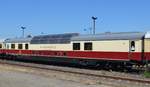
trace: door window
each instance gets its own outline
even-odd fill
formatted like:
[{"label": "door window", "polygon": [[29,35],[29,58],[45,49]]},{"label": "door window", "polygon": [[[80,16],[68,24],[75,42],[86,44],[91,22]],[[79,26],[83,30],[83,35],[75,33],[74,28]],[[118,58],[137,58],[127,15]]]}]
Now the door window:
[{"label": "door window", "polygon": [[135,41],[131,41],[131,45],[130,49],[131,51],[135,51]]}]

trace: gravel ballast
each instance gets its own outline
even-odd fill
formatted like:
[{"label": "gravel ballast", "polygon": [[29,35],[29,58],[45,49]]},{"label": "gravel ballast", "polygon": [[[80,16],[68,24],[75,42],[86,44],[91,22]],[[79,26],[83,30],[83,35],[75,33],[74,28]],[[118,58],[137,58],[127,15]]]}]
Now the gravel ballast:
[{"label": "gravel ballast", "polygon": [[97,85],[93,84],[94,85],[80,83],[67,80],[57,78],[53,77],[48,77],[36,74],[27,73],[14,71],[7,70],[0,68],[0,87],[112,87],[110,86],[103,85],[101,84]]}]

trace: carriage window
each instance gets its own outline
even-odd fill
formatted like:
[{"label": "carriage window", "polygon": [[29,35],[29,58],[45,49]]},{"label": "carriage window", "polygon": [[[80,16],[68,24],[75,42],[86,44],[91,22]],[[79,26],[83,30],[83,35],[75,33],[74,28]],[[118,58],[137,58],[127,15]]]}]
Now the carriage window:
[{"label": "carriage window", "polygon": [[9,49],[9,44],[6,44],[6,48]]},{"label": "carriage window", "polygon": [[92,50],[92,43],[90,42],[86,43],[84,43],[84,50]]},{"label": "carriage window", "polygon": [[15,44],[11,44],[11,49],[15,49]]},{"label": "carriage window", "polygon": [[2,48],[2,44],[0,44],[0,48]]},{"label": "carriage window", "polygon": [[23,49],[22,44],[18,44],[18,49],[22,49],[22,47]]},{"label": "carriage window", "polygon": [[29,48],[28,44],[25,44],[25,49],[28,49]]},{"label": "carriage window", "polygon": [[80,43],[73,43],[73,50],[80,50]]},{"label": "carriage window", "polygon": [[135,41],[131,41],[131,51],[135,51]]}]

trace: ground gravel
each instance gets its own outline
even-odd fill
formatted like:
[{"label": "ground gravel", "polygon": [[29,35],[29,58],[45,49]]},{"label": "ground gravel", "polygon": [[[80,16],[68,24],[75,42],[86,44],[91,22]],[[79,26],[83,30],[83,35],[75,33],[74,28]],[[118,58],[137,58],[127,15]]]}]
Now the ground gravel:
[{"label": "ground gravel", "polygon": [[28,73],[14,71],[4,70],[1,68],[0,71],[0,87],[110,87],[112,86],[108,86],[101,84],[85,84],[72,81],[61,79],[53,77],[46,77],[41,75]]},{"label": "ground gravel", "polygon": [[[150,84],[146,84],[138,83],[127,81],[118,80],[102,78],[90,76],[77,74],[62,72],[51,70],[40,69],[28,67],[19,66],[3,64],[0,64],[0,87],[150,87]],[[108,72],[101,71],[96,72],[99,73],[103,73],[107,75],[108,73],[108,75],[112,74],[116,75],[116,73],[112,72],[106,73]],[[126,74],[124,75],[120,75],[126,77],[126,75]],[[140,78],[139,76],[135,78]],[[129,75],[127,75],[127,76],[131,76]]]}]

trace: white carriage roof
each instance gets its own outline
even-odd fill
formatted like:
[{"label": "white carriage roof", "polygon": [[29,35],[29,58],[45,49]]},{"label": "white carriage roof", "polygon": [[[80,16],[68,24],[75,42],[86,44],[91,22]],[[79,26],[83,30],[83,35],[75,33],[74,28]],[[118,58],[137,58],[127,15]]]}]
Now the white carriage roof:
[{"label": "white carriage roof", "polygon": [[7,39],[3,42],[6,43],[29,43],[30,42],[32,38],[10,38],[12,39]]},{"label": "white carriage roof", "polygon": [[144,38],[145,34],[144,32],[121,32],[119,33],[105,33],[93,35],[82,35],[74,37],[70,40],[74,41],[89,41],[104,40],[135,40]]}]

